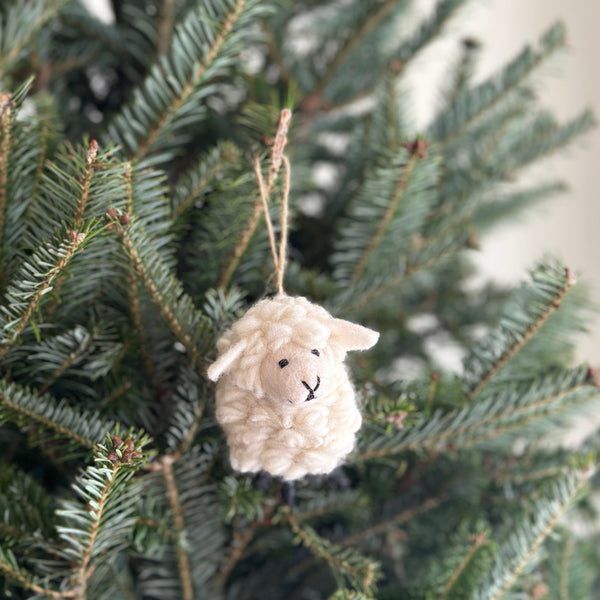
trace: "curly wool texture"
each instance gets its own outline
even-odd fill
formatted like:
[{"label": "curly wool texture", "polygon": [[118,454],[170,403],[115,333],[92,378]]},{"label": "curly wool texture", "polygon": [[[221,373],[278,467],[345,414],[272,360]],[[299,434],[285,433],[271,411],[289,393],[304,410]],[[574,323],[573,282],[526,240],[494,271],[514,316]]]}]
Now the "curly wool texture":
[{"label": "curly wool texture", "polygon": [[280,295],[258,302],[217,341],[219,356],[208,370],[209,377],[216,382],[216,417],[226,433],[232,467],[241,472],[265,471],[288,480],[298,479],[307,474],[325,474],[336,468],[354,447],[356,434],[361,424],[361,415],[343,361],[347,351],[367,349],[376,343],[379,334],[369,329],[331,316],[326,310],[304,298]]}]

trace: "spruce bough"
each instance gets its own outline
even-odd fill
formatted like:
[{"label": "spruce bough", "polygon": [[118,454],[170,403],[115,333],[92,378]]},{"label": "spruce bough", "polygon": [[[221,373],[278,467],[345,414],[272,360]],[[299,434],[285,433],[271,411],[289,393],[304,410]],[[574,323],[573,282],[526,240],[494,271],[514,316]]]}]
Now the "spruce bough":
[{"label": "spruce bough", "polygon": [[[520,185],[520,170],[571,143],[594,124],[589,110],[561,124],[538,101],[532,84],[537,73],[567,42],[559,23],[480,84],[471,82],[478,44],[468,39],[448,64],[442,105],[422,132],[411,126],[406,78],[416,57],[470,7],[466,0],[439,0],[430,15],[412,31],[406,27],[412,8],[403,0],[289,3],[257,0],[114,0],[115,23],[102,24],[74,0],[20,0],[0,10],[0,596],[14,598],[235,598],[428,599],[593,598],[600,594],[598,535],[574,535],[563,516],[570,510],[591,523],[600,437],[597,431],[569,451],[559,444],[571,416],[589,415],[598,405],[598,375],[590,365],[572,365],[573,334],[585,329],[589,305],[572,271],[549,258],[534,268],[528,281],[512,292],[490,285],[474,294],[464,285],[480,233],[528,206],[565,188],[559,180]],[[335,480],[311,477],[297,485],[294,504],[282,506],[278,481],[263,487],[230,469],[224,437],[214,418],[214,391],[206,376],[216,340],[252,303],[275,290],[268,240],[252,160],[260,155],[273,199],[285,185],[272,162],[272,141],[282,107],[293,110],[286,151],[290,159],[292,224],[285,289],[324,306],[334,316],[362,323],[383,333],[374,351],[349,361],[365,420],[356,448]],[[463,349],[462,373],[440,372],[430,353],[431,340],[444,336]],[[409,378],[397,358],[409,358],[420,365],[417,375]],[[313,176],[319,166],[333,174],[326,183]],[[415,327],[413,318],[425,315],[430,326]]]}]

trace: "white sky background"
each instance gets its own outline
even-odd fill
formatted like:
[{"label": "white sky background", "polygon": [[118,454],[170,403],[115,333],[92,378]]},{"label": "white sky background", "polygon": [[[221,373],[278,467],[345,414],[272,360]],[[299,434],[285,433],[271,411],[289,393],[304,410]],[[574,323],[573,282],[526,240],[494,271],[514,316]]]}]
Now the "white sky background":
[{"label": "white sky background", "polygon": [[[446,40],[428,49],[413,69],[419,93],[415,95],[415,120],[425,124],[435,102],[435,88],[430,85],[442,74],[448,54],[458,47],[455,41],[466,35],[478,39],[483,45],[480,54],[480,75],[489,73],[503,65],[527,43],[536,43],[540,35],[557,20],[562,19],[567,25],[569,48],[540,81],[541,96],[545,104],[562,120],[571,119],[587,106],[592,106],[600,120],[600,76],[597,60],[600,50],[600,0],[473,0],[447,30]],[[591,286],[594,299],[600,304],[600,208],[597,175],[600,170],[600,132],[594,131],[579,140],[569,151],[545,160],[530,176],[540,181],[563,177],[571,187],[568,192],[534,208],[518,222],[511,222],[481,240],[481,251],[475,257],[484,277],[494,277],[504,283],[517,283],[526,277],[529,269],[545,255],[550,254],[560,259]],[[600,318],[594,322],[592,332],[579,343],[578,358],[600,367]],[[107,0],[83,0],[87,5],[103,19],[110,20]],[[426,14],[434,5],[436,0],[415,0],[415,5]]]}]

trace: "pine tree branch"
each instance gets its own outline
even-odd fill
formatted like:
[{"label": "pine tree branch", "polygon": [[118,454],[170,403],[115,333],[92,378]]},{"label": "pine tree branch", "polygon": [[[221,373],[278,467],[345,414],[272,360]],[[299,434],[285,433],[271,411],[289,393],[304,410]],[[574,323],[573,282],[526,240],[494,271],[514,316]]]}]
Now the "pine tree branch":
[{"label": "pine tree branch", "polygon": [[189,559],[183,540],[185,533],[185,523],[183,515],[183,510],[179,500],[178,492],[172,465],[173,461],[170,455],[166,455],[161,458],[162,472],[165,480],[167,491],[175,528],[177,560],[180,580],[182,588],[182,600],[193,600],[194,596]]},{"label": "pine tree branch", "polygon": [[[34,3],[14,2],[7,11],[5,8],[1,25],[4,36],[0,36],[0,78],[9,72],[19,55],[31,42],[36,34],[57,12],[69,0],[39,0]],[[8,33],[12,34],[9,40],[1,39]],[[8,41],[10,45],[6,46]]]},{"label": "pine tree branch", "polygon": [[[127,289],[132,322],[139,343],[141,359],[145,369],[151,381],[155,381],[155,368],[148,347],[147,338],[145,334],[138,292],[138,285],[137,278],[134,266],[130,263],[127,275],[128,276]],[[126,215],[134,215],[132,169],[130,163],[126,163],[125,171],[126,187]]]},{"label": "pine tree branch", "polygon": [[451,592],[454,586],[480,547],[489,544],[489,538],[483,533],[474,536],[473,542],[465,555],[449,578],[440,595],[438,600],[446,600]]},{"label": "pine tree branch", "polygon": [[174,204],[171,219],[175,223],[187,209],[191,207],[201,193],[226,164],[231,163],[238,159],[240,154],[236,146],[232,144],[226,144],[221,147],[217,145],[217,156],[213,157],[213,152],[210,153],[206,160],[208,164],[206,169],[198,180],[193,182],[189,187],[179,181],[175,191],[173,201]]},{"label": "pine tree branch", "polygon": [[[561,25],[555,25],[544,37],[542,41],[544,47],[537,53],[533,53],[530,48],[526,48],[502,73],[505,80],[500,91],[494,90],[490,93],[489,89],[493,84],[493,79],[478,86],[475,90],[481,93],[491,94],[489,101],[483,103],[473,111],[469,110],[470,114],[460,124],[458,128],[446,132],[437,138],[436,142],[444,145],[460,136],[474,123],[489,113],[513,92],[520,88],[524,83],[557,48],[565,46],[564,31]],[[472,90],[467,90],[457,99],[460,101],[472,94]],[[510,73],[511,68],[517,73]]]},{"label": "pine tree branch", "polygon": [[183,345],[198,368],[200,373],[204,373],[205,366],[202,357],[194,345],[185,325],[178,320],[177,316],[167,304],[162,296],[156,283],[149,273],[145,265],[126,228],[120,225],[117,220],[115,224],[119,237],[135,271],[143,283],[146,289],[154,302],[159,309],[163,317],[176,337]]},{"label": "pine tree branch", "polygon": [[416,506],[400,512],[387,519],[378,522],[354,534],[347,536],[340,541],[341,547],[350,547],[354,546],[363,540],[369,538],[386,533],[392,528],[396,527],[438,507],[443,502],[443,498],[435,496],[428,498]]},{"label": "pine tree branch", "polygon": [[262,204],[259,198],[253,202],[253,210],[246,226],[226,263],[225,267],[217,283],[217,288],[226,288],[234,274],[246,249],[256,230],[262,214]]},{"label": "pine tree branch", "polygon": [[254,538],[258,530],[270,521],[271,515],[275,507],[271,505],[265,505],[262,520],[256,520],[251,522],[243,533],[240,529],[239,518],[234,519],[233,528],[232,551],[227,560],[220,570],[218,576],[222,586],[224,585],[234,568],[244,555],[248,546]]},{"label": "pine tree branch", "polygon": [[75,432],[72,428],[66,427],[48,417],[41,412],[37,412],[22,403],[18,402],[12,400],[8,392],[13,391],[13,388],[5,385],[3,381],[0,384],[6,390],[0,393],[0,416],[2,416],[3,409],[12,411],[22,417],[32,422],[38,423],[49,430],[57,432],[62,436],[76,442],[79,445],[89,450],[95,449],[96,444],[89,439]]},{"label": "pine tree branch", "polygon": [[565,273],[565,281],[563,285],[556,293],[546,309],[538,315],[536,320],[530,324],[524,334],[505,350],[495,363],[481,378],[478,384],[472,389],[466,398],[470,401],[477,397],[495,375],[525,346],[549,319],[560,307],[562,301],[572,287],[576,282],[574,275],[568,268]]},{"label": "pine tree branch", "polygon": [[24,572],[22,568],[16,566],[5,560],[2,550],[0,548],[0,573],[4,573],[7,578],[15,581],[25,589],[38,595],[53,598],[76,598],[76,593],[74,590],[60,591],[54,590],[40,585],[33,582],[32,577]]},{"label": "pine tree branch", "polygon": [[398,0],[387,0],[378,7],[378,10],[372,12],[369,16],[362,24],[346,41],[334,58],[327,66],[325,72],[304,102],[310,102],[311,104],[321,97],[326,87],[335,75],[340,66],[345,63],[348,58],[360,44],[364,38],[385,20],[393,10],[394,6],[398,4]]},{"label": "pine tree branch", "polygon": [[79,233],[73,230],[68,230],[69,240],[62,243],[59,247],[58,252],[55,252],[58,258],[54,265],[48,270],[44,278],[37,285],[34,292],[29,299],[24,311],[0,348],[0,358],[2,358],[12,346],[30,320],[34,311],[39,305],[42,296],[50,290],[53,284],[69,264],[74,255],[82,246],[87,236],[86,232]]},{"label": "pine tree branch", "polygon": [[332,572],[338,581],[340,573],[349,579],[353,585],[365,592],[372,592],[379,575],[379,566],[376,561],[364,557],[353,550],[348,554],[348,550],[351,546],[342,546],[332,544],[327,540],[320,537],[310,528],[302,526],[286,505],[281,511],[292,531],[304,546],[309,549],[314,556],[323,559],[332,568]]},{"label": "pine tree branch", "polygon": [[445,248],[433,256],[427,258],[421,262],[416,262],[412,264],[407,264],[403,272],[382,282],[370,289],[362,295],[354,296],[356,299],[351,302],[344,305],[340,312],[341,316],[345,315],[362,308],[386,292],[398,288],[407,279],[413,275],[434,266],[443,260],[455,254],[469,246],[471,238],[468,235],[466,240],[460,240],[458,244]]},{"label": "pine tree branch", "polygon": [[116,480],[116,476],[122,465],[119,461],[115,461],[112,466],[112,470],[109,475],[105,477],[104,485],[95,507],[90,507],[94,515],[92,526],[87,541],[87,546],[83,554],[82,559],[75,576],[77,584],[75,591],[77,600],[87,600],[87,585],[89,577],[93,574],[94,569],[90,565],[94,548],[98,535],[108,499],[112,488]]},{"label": "pine tree branch", "polygon": [[570,596],[569,591],[569,563],[570,563],[572,554],[575,548],[575,543],[572,537],[569,537],[565,543],[561,558],[560,569],[560,575],[559,600],[569,600]]},{"label": "pine tree branch", "polygon": [[12,98],[10,94],[3,92],[0,96],[0,245],[3,241],[7,193],[8,169],[8,158],[10,150],[11,140],[11,120]]},{"label": "pine tree branch", "polygon": [[415,165],[419,157],[417,153],[413,151],[397,185],[389,205],[377,227],[370,242],[352,274],[351,282],[356,283],[362,275],[368,263],[371,256],[375,249],[381,241],[387,228],[392,220],[404,193],[407,188],[409,180]]},{"label": "pine tree branch", "polygon": [[190,75],[179,93],[174,93],[172,101],[162,112],[158,118],[142,140],[138,143],[138,149],[135,155],[132,159],[132,162],[139,162],[146,154],[165,126],[171,113],[178,110],[185,102],[194,90],[195,86],[194,82],[200,80],[217,56],[226,39],[242,12],[247,0],[237,0],[234,8],[227,15],[221,24],[221,28],[208,51],[205,58]]},{"label": "pine tree branch", "polygon": [[39,389],[39,394],[44,394],[53,382],[60,378],[65,371],[88,350],[94,340],[94,336],[97,334],[97,330],[91,333],[88,333],[86,338],[82,344],[80,344],[76,351],[69,353],[65,360],[53,371],[43,385]]},{"label": "pine tree branch", "polygon": [[[415,431],[409,430],[406,434],[409,439],[396,445],[367,450],[356,458],[360,461],[383,457],[413,450],[426,450],[431,451],[444,446],[457,450],[505,434],[545,415],[545,410],[561,400],[573,397],[574,401],[586,402],[598,395],[598,388],[586,379],[582,381],[578,379],[557,392],[546,395],[533,401],[513,404],[510,408],[492,409],[487,416],[479,415],[477,402],[464,410],[476,411],[479,417],[474,421],[460,411],[454,411],[438,418],[437,424],[431,419],[424,421],[422,426],[432,428],[431,433],[423,437],[416,435],[411,439],[412,434],[416,434],[421,427],[416,425]],[[562,404],[558,406],[559,411],[564,408]]]},{"label": "pine tree branch", "polygon": [[539,548],[559,522],[575,499],[587,484],[588,480],[589,472],[580,472],[576,474],[577,479],[571,489],[568,489],[565,495],[556,501],[555,505],[547,510],[551,511],[549,518],[545,515],[539,516],[539,525],[536,523],[538,531],[534,538],[528,543],[526,551],[518,558],[518,562],[511,566],[502,583],[496,586],[495,590],[491,590],[492,595],[486,594],[483,597],[487,600],[498,600],[503,597],[514,585],[523,571],[534,557]]}]

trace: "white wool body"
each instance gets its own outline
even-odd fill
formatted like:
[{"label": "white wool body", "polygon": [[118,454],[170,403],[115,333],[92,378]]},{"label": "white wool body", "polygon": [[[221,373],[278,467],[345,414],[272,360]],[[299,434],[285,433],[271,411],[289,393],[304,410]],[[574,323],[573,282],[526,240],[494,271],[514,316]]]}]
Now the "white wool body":
[{"label": "white wool body", "polygon": [[244,472],[264,471],[288,480],[298,479],[308,474],[326,474],[336,468],[354,447],[356,435],[362,421],[354,391],[343,363],[346,351],[370,348],[377,340],[379,335],[370,329],[333,317],[324,309],[300,297],[290,297],[282,294],[256,304],[224,334],[216,345],[220,355],[208,370],[209,378],[218,381],[216,388],[216,416],[226,435],[232,468]]}]

